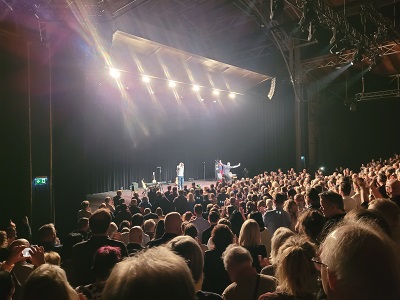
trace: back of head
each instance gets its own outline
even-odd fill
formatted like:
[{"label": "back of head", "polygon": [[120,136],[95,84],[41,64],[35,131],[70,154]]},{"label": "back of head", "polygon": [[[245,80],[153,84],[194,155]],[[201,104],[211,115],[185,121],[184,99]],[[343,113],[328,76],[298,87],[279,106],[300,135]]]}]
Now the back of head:
[{"label": "back of head", "polygon": [[274,233],[271,240],[271,252],[270,256],[272,264],[276,262],[274,261],[280,247],[290,236],[294,235],[294,234],[290,229],[283,227],[279,227]]},{"label": "back of head", "polygon": [[340,189],[344,196],[349,196],[351,191],[351,183],[347,180],[345,180],[340,183]]},{"label": "back of head", "polygon": [[182,223],[181,216],[179,213],[175,212],[171,212],[166,215],[164,221],[165,233],[173,233],[179,235],[181,234],[181,225]]},{"label": "back of head", "polygon": [[111,222],[111,215],[108,210],[104,209],[100,209],[96,211],[95,211],[91,217],[89,219],[89,226],[93,234],[105,234],[107,231]]},{"label": "back of head", "polygon": [[12,276],[10,272],[0,270],[0,299],[12,299],[12,296],[15,288]]},{"label": "back of head", "polygon": [[227,270],[233,267],[237,267],[241,265],[245,265],[250,267],[252,265],[253,261],[252,257],[249,251],[245,248],[237,245],[231,244],[226,249],[223,253],[222,256],[223,261],[225,270]]},{"label": "back of head", "polygon": [[312,204],[315,203],[319,203],[319,197],[317,189],[313,188],[309,188],[311,189],[307,190],[306,194],[309,198],[309,199]]},{"label": "back of head", "polygon": [[240,246],[248,248],[254,248],[260,245],[261,241],[260,236],[260,228],[258,224],[255,220],[249,219],[244,222],[241,228],[239,236],[239,241],[238,241]]},{"label": "back of head", "polygon": [[143,231],[141,227],[139,226],[135,226],[131,228],[129,232],[129,242],[134,243],[141,243],[143,238]]},{"label": "back of head", "polygon": [[217,224],[213,229],[211,235],[211,239],[214,245],[216,250],[223,251],[227,248],[226,247],[234,242],[234,236],[230,228],[226,225],[222,224]]},{"label": "back of head", "polygon": [[38,240],[42,242],[49,241],[54,241],[54,240],[56,237],[56,231],[54,225],[55,224],[50,223],[48,224],[46,224],[40,227],[38,231]]},{"label": "back of head", "polygon": [[78,296],[71,286],[69,284],[64,270],[57,266],[48,264],[43,264],[33,271],[29,276],[25,282],[22,293],[21,300],[34,300],[38,299],[45,300],[51,300],[55,299],[66,300],[78,300]]},{"label": "back of head", "polygon": [[121,261],[122,257],[120,248],[116,247],[108,246],[104,246],[99,248],[94,255],[93,264],[92,268],[95,274],[96,278],[97,278],[103,281],[107,279],[111,272],[113,268],[117,263]]},{"label": "back of head", "polygon": [[248,216],[249,219],[253,219],[254,220],[258,223],[259,227],[260,230],[264,229],[265,226],[263,220],[261,212],[257,212],[259,211],[255,212],[251,212]]},{"label": "back of head", "polygon": [[341,298],[352,299],[361,299],[365,300],[374,299],[400,299],[400,264],[396,246],[389,238],[374,226],[369,225],[365,222],[358,222],[356,223],[346,224],[336,229],[329,234],[321,246],[321,260],[327,267],[329,274],[328,278],[333,277],[337,279],[330,280],[330,284],[324,283],[324,289],[329,299],[337,299]]},{"label": "back of head", "polygon": [[144,218],[142,214],[141,213],[137,213],[133,215],[131,221],[131,226],[142,226],[144,222]]},{"label": "back of head", "polygon": [[209,218],[209,222],[211,223],[215,223],[213,224],[217,223],[220,217],[218,213],[213,211],[211,213],[210,211]]},{"label": "back of head", "polygon": [[168,248],[178,255],[184,258],[192,274],[192,277],[196,285],[202,278],[204,261],[203,253],[200,247],[196,241],[192,237],[188,236],[178,236],[173,239],[167,244],[167,248]]},{"label": "back of head", "polygon": [[[311,295],[314,291],[314,287],[313,280],[315,280],[314,274],[317,273],[311,260],[315,255],[315,249],[311,246],[303,246],[301,243],[296,245],[291,245],[279,252],[277,259],[279,262],[277,265],[276,276],[278,280],[278,287],[281,292],[298,297],[305,295]],[[305,245],[309,242],[305,242]]]},{"label": "back of head", "polygon": [[277,192],[274,198],[275,204],[278,205],[283,205],[286,199],[286,197],[284,193],[279,192],[278,194]]},{"label": "back of head", "polygon": [[194,207],[194,211],[197,217],[201,217],[201,216],[203,212],[203,208],[201,204],[196,204]]},{"label": "back of head", "polygon": [[102,297],[103,300],[128,300],[132,299],[151,300],[155,299],[176,300],[195,300],[195,289],[193,280],[189,269],[183,258],[165,247],[156,247],[139,253],[135,256],[127,259],[115,266],[105,286]]},{"label": "back of head", "polygon": [[392,201],[388,199],[373,199],[369,204],[368,209],[372,209],[381,213],[384,217],[391,228],[393,231],[397,227],[399,223],[400,213],[400,209],[397,204]]},{"label": "back of head", "polygon": [[196,238],[198,235],[198,231],[195,225],[191,223],[186,223],[184,227],[184,235],[187,236],[194,238]]},{"label": "back of head", "polygon": [[85,200],[81,202],[81,209],[87,209],[89,207],[90,203],[89,201]]},{"label": "back of head", "polygon": [[323,229],[325,223],[325,219],[323,215],[319,210],[308,209],[300,215],[297,223],[296,228],[301,234],[305,234],[312,242],[316,244],[320,244],[320,235]]}]

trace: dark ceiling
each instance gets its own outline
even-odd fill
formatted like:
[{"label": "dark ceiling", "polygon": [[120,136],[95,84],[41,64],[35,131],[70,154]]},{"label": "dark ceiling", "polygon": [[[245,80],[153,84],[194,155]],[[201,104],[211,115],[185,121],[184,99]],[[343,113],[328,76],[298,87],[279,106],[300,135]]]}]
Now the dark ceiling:
[{"label": "dark ceiling", "polygon": [[[0,10],[2,18],[10,18],[19,23],[27,16],[33,16],[41,22],[54,23],[64,22],[75,28],[71,23],[78,23],[83,31],[89,31],[89,35],[95,31],[106,43],[111,42],[112,34],[118,30],[192,53],[271,76],[288,79],[289,75],[284,59],[290,43],[295,43],[300,49],[303,72],[309,72],[312,78],[317,78],[334,71],[336,66],[352,62],[358,43],[349,40],[341,56],[329,53],[332,30],[328,29],[323,18],[314,16],[313,22],[318,30],[311,40],[307,40],[308,28],[299,29],[299,21],[302,17],[305,6],[311,4],[312,7],[325,7],[324,15],[331,11],[338,17],[337,22],[342,22],[337,26],[344,26],[344,19],[347,23],[347,31],[354,30],[357,38],[368,39],[366,50],[372,53],[364,55],[363,62],[356,63],[349,72],[367,68],[373,63],[373,59],[377,58],[376,66],[369,72],[380,78],[398,74],[400,69],[400,50],[399,41],[400,17],[400,0],[383,0],[379,1],[359,0],[289,0],[285,1],[267,0],[135,0],[92,0],[88,1],[40,0],[26,0],[18,2],[9,0],[0,0]],[[360,16],[361,6],[372,7],[373,11],[363,24]],[[383,23],[387,28],[385,36],[376,41],[374,36]],[[275,19],[270,21],[271,3],[279,5],[274,9]],[[337,28],[338,34],[346,30]]]}]

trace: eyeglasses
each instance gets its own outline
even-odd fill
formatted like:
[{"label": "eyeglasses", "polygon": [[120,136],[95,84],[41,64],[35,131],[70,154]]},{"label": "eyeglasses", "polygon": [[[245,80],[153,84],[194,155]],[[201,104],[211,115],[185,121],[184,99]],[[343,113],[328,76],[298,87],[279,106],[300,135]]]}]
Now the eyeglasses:
[{"label": "eyeglasses", "polygon": [[326,266],[324,267],[328,268],[328,265],[322,262],[321,262],[319,258],[313,258],[310,260],[314,263],[314,267],[319,271],[321,271],[322,266]]}]

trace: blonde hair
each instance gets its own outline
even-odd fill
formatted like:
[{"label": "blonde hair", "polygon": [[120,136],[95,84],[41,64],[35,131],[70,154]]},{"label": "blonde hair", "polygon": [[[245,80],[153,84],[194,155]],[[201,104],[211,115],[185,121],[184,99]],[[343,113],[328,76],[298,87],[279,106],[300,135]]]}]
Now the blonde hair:
[{"label": "blonde hair", "polygon": [[275,262],[276,264],[275,259],[278,253],[279,248],[282,246],[289,237],[294,235],[294,233],[289,229],[285,227],[279,227],[274,233],[271,240],[271,246],[270,261],[273,265]]},{"label": "blonde hair", "polygon": [[57,252],[51,251],[49,252],[44,253],[45,262],[50,264],[60,266],[61,262],[61,258],[59,254]]},{"label": "blonde hair", "polygon": [[261,242],[260,233],[260,228],[258,224],[255,220],[251,219],[249,219],[244,222],[241,228],[239,236],[239,245],[244,247],[246,248],[250,248],[259,246]]},{"label": "blonde hair", "polygon": [[184,259],[165,247],[155,247],[142,252],[119,263],[115,266],[105,286],[102,297],[103,300],[112,300],[116,299],[120,300],[137,299],[145,300],[162,299],[187,300],[195,300],[195,288],[191,273]]}]

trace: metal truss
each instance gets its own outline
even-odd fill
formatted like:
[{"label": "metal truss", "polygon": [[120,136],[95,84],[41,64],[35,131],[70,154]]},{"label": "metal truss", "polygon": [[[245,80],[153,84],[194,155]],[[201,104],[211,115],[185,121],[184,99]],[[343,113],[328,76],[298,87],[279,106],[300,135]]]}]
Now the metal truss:
[{"label": "metal truss", "polygon": [[[302,64],[303,73],[306,73],[312,70],[328,67],[333,67],[347,64],[351,62],[354,56],[355,51],[352,50],[345,53],[338,55],[329,55],[310,60],[304,61]],[[376,48],[381,56],[386,56],[394,54],[400,53],[400,46],[394,42],[389,43],[377,46]]]},{"label": "metal truss", "polygon": [[355,101],[361,101],[372,100],[388,98],[399,97],[400,99],[400,89],[396,89],[394,90],[389,90],[373,92],[363,93],[359,93],[355,95]]}]

